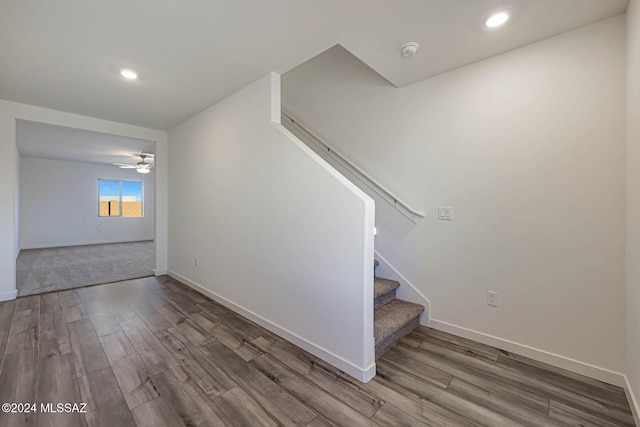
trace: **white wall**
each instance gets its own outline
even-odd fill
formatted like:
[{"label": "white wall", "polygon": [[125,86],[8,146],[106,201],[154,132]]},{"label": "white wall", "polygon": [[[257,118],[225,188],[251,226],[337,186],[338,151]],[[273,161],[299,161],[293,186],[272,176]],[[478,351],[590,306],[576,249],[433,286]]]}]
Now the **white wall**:
[{"label": "white wall", "polygon": [[628,7],[627,16],[627,147],[627,256],[626,261],[627,271],[626,315],[627,373],[633,396],[636,421],[640,426],[638,399],[640,396],[640,0],[631,0]]},{"label": "white wall", "polygon": [[123,124],[6,101],[0,99],[0,200],[4,201],[0,205],[0,300],[15,298],[16,294],[15,279],[16,224],[18,220],[16,215],[18,167],[16,160],[16,120],[27,120],[112,134],[155,141],[157,150],[154,167],[156,175],[156,274],[166,273],[167,241],[167,149],[166,132]]},{"label": "white wall", "polygon": [[19,234],[20,228],[19,216],[20,194],[19,190],[20,184],[20,155],[18,151],[19,150],[15,150],[15,159],[16,175],[14,185],[14,249],[16,261],[20,252],[20,232]]},{"label": "white wall", "polygon": [[[338,47],[283,75],[282,96],[285,110],[400,197],[427,214],[427,218],[415,225],[385,203],[377,203],[377,251],[431,300],[431,325],[619,384],[624,370],[625,110],[625,17],[619,16],[402,88],[396,88]],[[437,221],[437,206],[452,205],[454,221]],[[499,291],[499,308],[486,305],[486,290]]]},{"label": "white wall", "polygon": [[[121,169],[114,166],[27,157],[22,157],[20,165],[20,249],[149,240],[153,240],[155,231],[155,171],[144,175],[138,173],[133,169]],[[144,217],[98,217],[98,179],[111,179],[143,182],[144,190]]]},{"label": "white wall", "polygon": [[280,77],[271,73],[170,131],[169,136],[170,163],[169,168],[169,264],[170,274],[220,301],[357,378],[366,381],[375,374],[373,333],[373,201],[330,167],[280,125]]}]

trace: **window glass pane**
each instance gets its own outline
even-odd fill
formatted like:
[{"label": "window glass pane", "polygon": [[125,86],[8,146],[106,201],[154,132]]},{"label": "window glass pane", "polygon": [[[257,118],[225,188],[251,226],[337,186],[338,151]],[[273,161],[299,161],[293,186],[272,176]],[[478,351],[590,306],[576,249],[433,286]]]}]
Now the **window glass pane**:
[{"label": "window glass pane", "polygon": [[127,217],[139,217],[143,216],[143,186],[142,182],[138,182],[122,181],[122,216]]},{"label": "window glass pane", "polygon": [[99,180],[99,216],[120,216],[120,181],[113,181]]}]

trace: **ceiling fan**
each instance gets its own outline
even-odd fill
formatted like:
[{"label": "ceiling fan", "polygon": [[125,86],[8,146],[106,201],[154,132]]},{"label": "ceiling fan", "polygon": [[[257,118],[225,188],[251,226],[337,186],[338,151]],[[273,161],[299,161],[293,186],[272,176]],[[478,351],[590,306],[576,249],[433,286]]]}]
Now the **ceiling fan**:
[{"label": "ceiling fan", "polygon": [[113,163],[113,165],[117,166],[124,169],[131,169],[135,168],[139,174],[140,173],[145,174],[150,172],[152,167],[153,167],[153,163],[146,160],[147,159],[154,159],[154,154],[141,152],[135,155],[141,157],[141,161],[134,164]]}]

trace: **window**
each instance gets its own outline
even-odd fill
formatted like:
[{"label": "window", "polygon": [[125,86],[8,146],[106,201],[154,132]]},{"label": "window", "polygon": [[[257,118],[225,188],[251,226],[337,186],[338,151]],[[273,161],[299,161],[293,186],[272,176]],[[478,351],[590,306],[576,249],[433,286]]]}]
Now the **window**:
[{"label": "window", "polygon": [[100,178],[98,187],[99,195],[99,217],[143,217],[143,183],[134,181],[104,180]]}]

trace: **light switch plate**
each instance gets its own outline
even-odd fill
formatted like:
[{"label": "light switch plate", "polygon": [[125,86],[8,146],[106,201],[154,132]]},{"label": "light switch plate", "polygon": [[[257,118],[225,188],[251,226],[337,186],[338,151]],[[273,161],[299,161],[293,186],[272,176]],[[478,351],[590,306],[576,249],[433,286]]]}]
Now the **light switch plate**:
[{"label": "light switch plate", "polygon": [[450,206],[440,206],[438,209],[438,219],[441,220],[451,220],[453,219],[452,214],[452,207]]},{"label": "light switch plate", "polygon": [[498,307],[498,292],[489,290],[487,292],[487,305],[495,307]]}]

